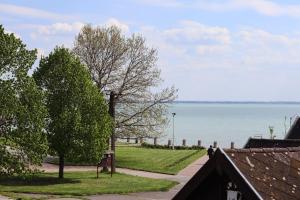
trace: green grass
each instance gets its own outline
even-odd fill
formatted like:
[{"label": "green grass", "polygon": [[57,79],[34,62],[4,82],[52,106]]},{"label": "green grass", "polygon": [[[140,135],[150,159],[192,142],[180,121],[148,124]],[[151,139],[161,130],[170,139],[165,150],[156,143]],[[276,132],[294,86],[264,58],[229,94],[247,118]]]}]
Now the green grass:
[{"label": "green grass", "polygon": [[116,156],[117,164],[116,162],[117,167],[127,168],[155,172],[170,174],[176,174],[182,169],[186,167],[186,166],[202,156],[206,153],[206,150],[179,150],[159,149],[155,149],[138,147],[134,147],[118,146],[116,149]]},{"label": "green grass", "polygon": [[105,174],[101,173],[99,179],[96,178],[96,172],[66,172],[64,180],[59,180],[57,177],[57,173],[41,173],[31,180],[23,180],[19,178],[0,178],[0,193],[4,194],[7,193],[28,193],[54,195],[65,195],[78,196],[99,194],[118,193],[118,194],[145,191],[165,191],[177,184],[171,181],[154,179],[145,178],[116,173],[111,179],[110,174]]}]

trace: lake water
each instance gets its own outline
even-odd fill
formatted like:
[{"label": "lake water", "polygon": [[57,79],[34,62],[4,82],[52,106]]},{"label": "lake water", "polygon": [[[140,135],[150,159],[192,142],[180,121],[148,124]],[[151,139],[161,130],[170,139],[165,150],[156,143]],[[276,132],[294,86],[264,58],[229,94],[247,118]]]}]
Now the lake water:
[{"label": "lake water", "polygon": [[202,140],[202,145],[207,146],[213,143],[213,141],[218,141],[218,146],[225,147],[230,147],[230,142],[233,141],[236,147],[242,147],[246,142],[248,138],[256,135],[260,135],[265,138],[270,138],[269,126],[273,126],[276,137],[278,140],[284,138],[286,130],[288,130],[290,126],[290,118],[295,118],[295,115],[300,113],[300,103],[185,103],[172,103],[169,108],[170,124],[166,131],[165,136],[159,139],[159,143],[166,144],[168,139],[172,139],[172,112],[177,113],[174,119],[175,145],[182,145],[182,139],[186,139],[188,145],[196,145],[198,140]]}]

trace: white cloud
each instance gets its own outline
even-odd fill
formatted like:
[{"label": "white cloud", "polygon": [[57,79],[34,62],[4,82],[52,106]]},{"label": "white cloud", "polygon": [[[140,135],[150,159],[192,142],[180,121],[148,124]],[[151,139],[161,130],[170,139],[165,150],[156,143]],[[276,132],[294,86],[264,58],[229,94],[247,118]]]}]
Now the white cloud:
[{"label": "white cloud", "polygon": [[217,1],[199,0],[195,0],[190,2],[186,2],[182,3],[181,1],[177,0],[168,0],[164,1],[158,0],[142,0],[137,2],[147,5],[163,7],[172,8],[176,7],[177,8],[188,8],[204,10],[218,12],[222,12],[242,10],[251,10],[263,15],[270,16],[283,16],[300,17],[300,4],[282,4],[269,0],[223,0]]},{"label": "white cloud", "polygon": [[124,33],[128,33],[129,32],[129,28],[128,24],[125,23],[120,21],[117,19],[113,18],[109,18],[105,23],[105,25],[111,26],[115,26],[121,29]]},{"label": "white cloud", "polygon": [[213,26],[206,26],[200,23],[194,21],[186,20],[180,23],[181,27],[169,29],[164,31],[164,34],[172,39],[177,39],[175,40],[182,39],[180,40],[185,39],[189,41],[201,41],[216,42],[226,44],[230,43],[230,34],[228,29],[223,27]]},{"label": "white cloud", "polygon": [[241,60],[244,65],[252,66],[252,68],[258,68],[279,67],[290,66],[297,67],[300,63],[300,57],[297,55],[300,50],[300,36],[298,35],[276,34],[259,29],[250,28],[239,31],[235,36],[238,41],[235,45],[234,48],[239,51],[239,53]]},{"label": "white cloud", "polygon": [[226,45],[200,45],[196,47],[196,52],[200,55],[211,54],[215,55],[228,52],[230,49],[230,47]]},{"label": "white cloud", "polygon": [[[59,22],[47,25],[28,24],[24,24],[18,28],[32,30],[30,34],[31,39],[49,42],[55,38],[56,41],[62,41],[58,44],[63,44],[62,40],[65,40],[66,46],[71,46],[72,42],[73,41],[75,36],[79,33],[81,29],[84,25],[84,23],[80,22],[67,23],[63,22]],[[124,33],[129,33],[129,26],[125,23],[118,20],[114,18],[109,18],[109,19],[102,23],[101,26],[112,26],[112,25],[116,26],[121,29]],[[93,25],[97,27],[97,24]]]},{"label": "white cloud", "polygon": [[176,0],[136,0],[136,2],[152,6],[165,7],[180,7],[184,5],[183,3]]},{"label": "white cloud", "polygon": [[241,0],[234,0],[233,3],[236,3],[239,8],[251,9],[261,14],[271,16],[279,16],[284,15],[298,17],[300,16],[300,5],[287,5],[281,4],[266,0],[253,0],[249,1]]},{"label": "white cloud", "polygon": [[221,2],[211,2],[200,0],[201,1],[196,1],[195,0],[194,5],[189,5],[195,8],[196,8],[204,10],[220,12],[224,11],[245,10],[251,10],[266,16],[283,16],[300,17],[300,4],[290,5],[280,4],[272,1],[266,0],[228,0]]},{"label": "white cloud", "polygon": [[52,35],[66,33],[70,33],[79,32],[80,30],[84,25],[85,24],[80,22],[68,23],[62,23],[58,22],[60,23],[56,23],[49,25],[37,25],[37,33],[43,35]]},{"label": "white cloud", "polygon": [[[63,35],[74,35],[78,33],[85,24],[81,22],[66,23],[64,22],[58,22],[53,24],[45,25],[37,25],[31,24],[23,25],[22,28],[35,30],[31,33],[31,38],[33,39],[37,39],[40,37],[56,36]],[[105,21],[102,25],[107,26],[112,26],[112,25],[116,26],[122,30],[125,33],[129,32],[129,26],[125,23],[118,20],[114,18],[109,18],[109,19]]]},{"label": "white cloud", "polygon": [[[83,22],[78,21],[76,22],[72,22],[68,23],[64,22],[58,22],[50,24],[24,24],[14,27],[15,30],[22,30],[28,32],[29,36],[33,43],[34,47],[38,49],[38,57],[48,54],[56,46],[60,46],[62,45],[68,48],[72,48],[74,41],[75,37],[80,31],[84,24]],[[120,28],[125,34],[129,33],[129,26],[124,22],[118,20],[114,18],[110,18],[99,24],[94,24],[95,27],[99,25],[102,26],[109,26],[114,25]]]},{"label": "white cloud", "polygon": [[[137,27],[137,32],[141,33],[147,39],[147,43],[151,46],[158,49],[159,63],[165,70],[171,73],[174,68],[187,70],[188,69],[218,68],[227,69],[237,69],[242,68],[252,70],[259,70],[260,68],[277,67],[280,65],[286,65],[295,66],[300,65],[300,56],[297,55],[300,50],[300,34],[296,35],[286,34],[276,34],[264,30],[249,27],[234,31],[222,26],[211,26],[203,24],[197,21],[183,20],[177,24],[166,29],[159,29],[151,26]],[[51,49],[56,45],[64,45],[68,47],[72,46],[75,36],[84,24],[81,22],[67,23],[59,22],[48,25],[29,25],[26,27],[35,30],[31,33],[31,37],[38,45],[48,45]],[[128,24],[111,17],[100,25],[115,25],[122,29],[126,34],[131,32]],[[43,46],[35,46],[37,47],[45,49]]]},{"label": "white cloud", "polygon": [[161,30],[154,27],[143,27],[139,30],[146,38],[148,43],[152,46],[158,49],[159,60],[159,64],[162,68],[164,73],[174,73],[174,69],[186,71],[187,70],[194,70],[207,69],[214,69],[255,70],[281,68],[285,66],[296,68],[300,65],[300,56],[298,55],[300,51],[300,35],[284,34],[273,33],[268,31],[249,27],[232,32],[227,27],[211,26],[205,25],[195,21],[182,21],[177,25],[170,28]]},{"label": "white cloud", "polygon": [[299,39],[295,38],[292,38],[287,35],[281,34],[273,34],[264,30],[259,29],[255,29],[251,28],[253,29],[244,29],[240,31],[239,32],[238,34],[243,41],[245,42],[253,44],[259,44],[257,43],[264,44],[268,44],[266,43],[272,44],[291,45],[298,43],[299,45]]},{"label": "white cloud", "polygon": [[65,20],[70,18],[70,16],[63,15],[47,11],[39,9],[32,8],[23,6],[16,6],[16,5],[0,3],[0,12],[3,13],[14,15],[18,15],[28,17],[39,18],[46,19],[61,20]]},{"label": "white cloud", "polygon": [[231,41],[231,33],[226,27],[208,26],[195,21],[189,21],[185,20],[180,22],[177,26],[166,29],[160,30],[154,27],[142,27],[139,32],[141,32],[145,37],[150,45],[158,49],[159,61],[159,65],[163,69],[163,73],[170,74],[176,73],[173,70],[193,70],[203,68],[223,68],[232,67],[228,64],[224,65],[219,65],[219,61],[215,62],[215,55],[219,55],[222,56],[227,54],[231,51],[230,47]]}]

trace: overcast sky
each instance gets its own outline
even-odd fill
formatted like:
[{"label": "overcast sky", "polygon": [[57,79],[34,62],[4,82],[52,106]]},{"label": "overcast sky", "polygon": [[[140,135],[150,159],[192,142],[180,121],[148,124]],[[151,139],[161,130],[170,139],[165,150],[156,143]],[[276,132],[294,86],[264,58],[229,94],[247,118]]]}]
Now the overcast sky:
[{"label": "overcast sky", "polygon": [[300,2],[284,0],[280,1],[254,0],[221,0],[217,1],[209,0],[121,0],[117,1],[83,0],[68,0],[64,1],[54,0],[43,1],[23,0],[10,1],[0,0],[0,22],[8,32],[13,32],[25,42],[29,48],[37,48],[40,55],[46,55],[57,45],[63,44],[67,47],[72,47],[75,36],[86,22],[95,25],[117,25],[128,35],[134,33],[142,34],[146,38],[148,45],[158,49],[159,59],[157,65],[162,70],[163,86],[175,85],[179,90],[178,94],[179,100],[246,101],[300,101]]}]

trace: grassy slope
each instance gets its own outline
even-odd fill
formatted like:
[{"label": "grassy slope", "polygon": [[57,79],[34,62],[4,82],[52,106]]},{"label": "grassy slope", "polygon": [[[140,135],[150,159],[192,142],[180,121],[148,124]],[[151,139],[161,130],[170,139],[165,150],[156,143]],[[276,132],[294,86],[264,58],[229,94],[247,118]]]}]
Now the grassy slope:
[{"label": "grassy slope", "polygon": [[177,183],[165,180],[158,180],[127,175],[123,174],[114,174],[112,179],[109,174],[105,174],[101,173],[99,179],[96,179],[96,172],[65,172],[65,180],[59,180],[56,173],[49,173],[41,174],[29,182],[19,179],[10,179],[4,178],[0,179],[0,192],[33,193],[51,194],[66,195],[88,195],[108,193],[124,193],[144,191],[162,191],[167,190]]},{"label": "grassy slope", "polygon": [[170,174],[175,174],[192,162],[205,154],[207,150],[179,150],[159,149],[155,149],[136,147],[132,147],[120,146],[122,147],[117,147],[116,152],[117,167],[129,168],[134,169],[149,171]]}]

